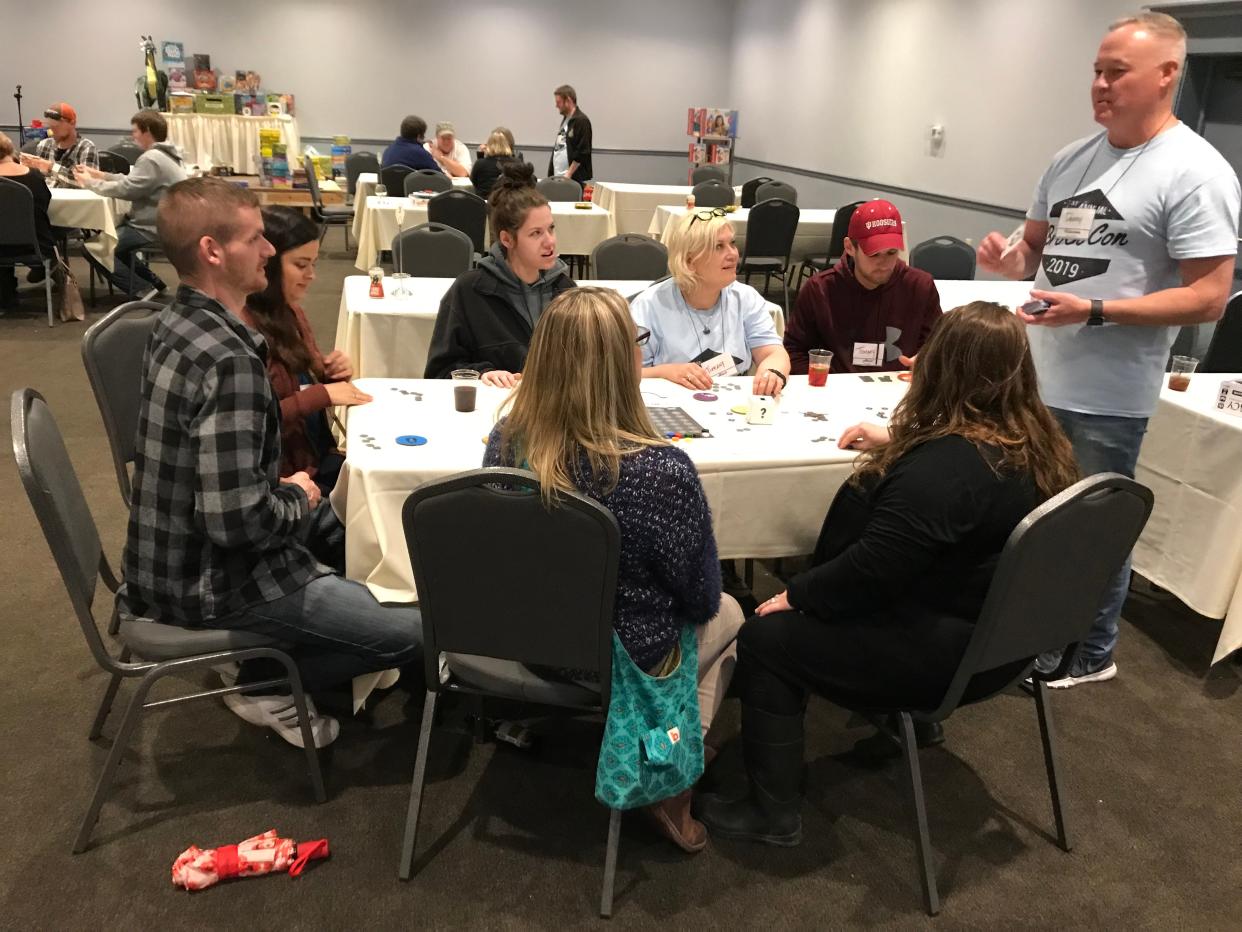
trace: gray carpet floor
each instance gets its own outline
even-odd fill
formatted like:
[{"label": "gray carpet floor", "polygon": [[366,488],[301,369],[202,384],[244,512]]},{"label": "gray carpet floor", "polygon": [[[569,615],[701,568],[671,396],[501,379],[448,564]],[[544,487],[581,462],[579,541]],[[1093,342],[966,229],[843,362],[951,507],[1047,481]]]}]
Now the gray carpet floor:
[{"label": "gray carpet floor", "polygon": [[[402,885],[395,874],[422,698],[399,685],[358,718],[342,715],[341,737],[325,756],[330,801],[315,806],[299,753],[269,733],[241,722],[215,700],[151,715],[138,733],[86,853],[73,857],[69,847],[116,728],[114,719],[94,745],[85,736],[105,678],[93,664],[23,491],[6,441],[0,471],[0,549],[10,561],[0,580],[0,624],[5,632],[0,857],[0,925],[9,928],[226,928],[248,923],[267,928],[550,928],[593,924],[598,900],[607,816],[593,799],[593,727],[584,723],[550,724],[530,751],[472,741],[450,730],[434,736],[417,878]],[[944,911],[934,923],[923,914],[898,765],[862,766],[845,753],[867,729],[821,701],[810,706],[805,841],[798,849],[774,850],[721,842],[689,858],[655,836],[637,815],[624,821],[614,927],[922,928],[1236,928],[1242,857],[1239,837],[1242,712],[1237,666],[1208,667],[1220,625],[1139,584],[1126,605],[1116,680],[1054,695],[1074,852],[1056,848],[1033,705],[1022,696],[1004,696],[951,718],[947,744],[922,755]],[[79,359],[83,324],[45,325],[39,293],[24,297],[25,310],[0,319],[0,374],[6,404],[13,389],[33,385],[46,395],[62,428],[109,553],[119,554],[125,519],[101,423]],[[329,838],[333,855],[301,876],[241,880],[193,895],[171,887],[168,868],[182,848],[235,842],[270,827],[298,839]],[[339,251],[324,259],[306,306],[323,346],[332,345],[342,279],[355,271]],[[734,742],[716,765],[726,783],[740,779],[740,750]],[[762,573],[755,593],[763,599],[776,585]],[[724,717],[736,727],[736,703],[728,703]]]}]

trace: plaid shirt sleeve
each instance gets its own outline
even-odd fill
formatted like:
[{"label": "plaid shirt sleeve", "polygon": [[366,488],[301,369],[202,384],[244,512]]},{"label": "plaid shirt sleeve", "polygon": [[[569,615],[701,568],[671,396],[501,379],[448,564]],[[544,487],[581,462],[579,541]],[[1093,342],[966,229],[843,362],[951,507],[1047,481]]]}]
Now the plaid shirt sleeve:
[{"label": "plaid shirt sleeve", "polygon": [[97,169],[99,165],[97,148],[91,140],[79,137],[77,141],[68,151],[62,161],[56,161],[57,146],[54,139],[50,137],[40,140],[35,155],[52,163],[47,176],[48,187],[59,187],[76,188],[80,187],[73,173],[74,166],[79,164]]},{"label": "plaid shirt sleeve", "polygon": [[195,509],[207,537],[220,548],[258,550],[285,548],[310,507],[304,491],[293,484],[277,484],[275,488],[262,460],[269,431],[267,425],[267,373],[259,359],[248,354],[222,360],[207,373],[201,386],[201,403],[188,428],[195,451],[196,469]]}]

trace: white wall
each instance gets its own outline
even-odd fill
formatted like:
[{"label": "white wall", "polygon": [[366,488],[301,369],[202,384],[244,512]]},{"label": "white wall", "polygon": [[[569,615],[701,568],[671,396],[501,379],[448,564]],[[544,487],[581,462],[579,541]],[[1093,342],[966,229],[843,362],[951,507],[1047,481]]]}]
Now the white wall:
[{"label": "white wall", "polygon": [[[143,69],[138,33],[184,42],[186,53],[208,52],[217,69],[261,71],[266,88],[295,93],[301,133],[312,138],[342,133],[361,138],[393,138],[403,115],[416,113],[428,121],[453,119],[462,138],[477,143],[497,124],[509,125],[520,143],[551,145],[560,119],[553,106],[552,90],[562,82],[575,85],[582,109],[591,117],[598,148],[683,149],[686,108],[695,103],[712,104],[727,85],[733,10],[732,0],[464,0],[458,3],[390,0],[361,0],[351,5],[313,0],[214,0],[210,3],[146,4],[139,10],[81,0],[50,0],[35,4],[18,4],[4,15],[5,49],[0,57],[0,124],[15,123],[10,85],[23,83],[26,120],[57,99],[75,105],[83,127],[126,127],[135,107],[132,85]],[[64,55],[55,66],[48,61],[49,47],[33,38],[60,35]]]},{"label": "white wall", "polygon": [[[741,110],[739,156],[1024,210],[1039,176],[1057,149],[1094,129],[1088,98],[1094,54],[1109,22],[1137,8],[1135,0],[779,0],[738,0],[734,34],[732,104]],[[927,127],[943,123],[947,133],[944,157],[926,155]]]}]

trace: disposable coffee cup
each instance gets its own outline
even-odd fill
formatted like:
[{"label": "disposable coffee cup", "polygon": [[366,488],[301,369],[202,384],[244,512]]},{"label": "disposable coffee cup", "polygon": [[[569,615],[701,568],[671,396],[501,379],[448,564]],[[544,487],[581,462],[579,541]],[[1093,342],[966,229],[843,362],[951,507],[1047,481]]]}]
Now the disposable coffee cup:
[{"label": "disposable coffee cup", "polygon": [[464,413],[473,412],[476,406],[477,388],[480,378],[480,372],[470,369],[452,370],[451,377],[454,383],[453,389],[455,410]]}]

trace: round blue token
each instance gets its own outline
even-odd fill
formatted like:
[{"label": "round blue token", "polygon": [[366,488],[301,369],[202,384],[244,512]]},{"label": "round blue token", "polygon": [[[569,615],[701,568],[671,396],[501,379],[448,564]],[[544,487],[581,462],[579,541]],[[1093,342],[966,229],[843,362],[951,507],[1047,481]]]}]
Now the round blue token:
[{"label": "round blue token", "polygon": [[405,435],[396,437],[396,441],[399,445],[408,446],[420,446],[427,443],[427,438],[417,435]]}]

